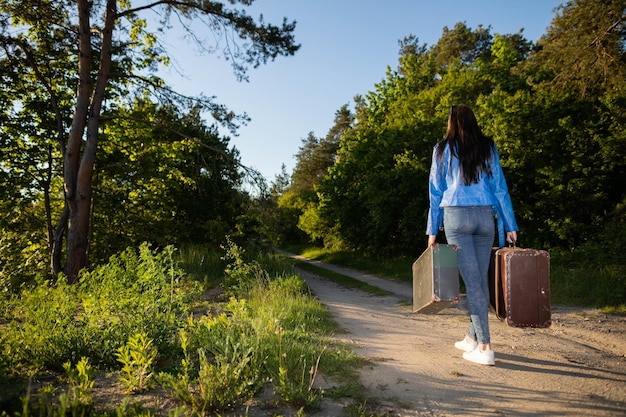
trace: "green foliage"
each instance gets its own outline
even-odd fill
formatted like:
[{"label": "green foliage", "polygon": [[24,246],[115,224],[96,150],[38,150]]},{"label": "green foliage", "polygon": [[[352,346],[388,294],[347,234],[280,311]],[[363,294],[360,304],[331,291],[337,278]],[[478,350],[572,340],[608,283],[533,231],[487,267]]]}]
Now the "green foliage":
[{"label": "green foliage", "polygon": [[[595,237],[607,222],[623,221],[623,210],[619,215],[624,196],[623,178],[626,174],[626,137],[624,133],[626,94],[625,6],[623,0],[576,0],[561,6],[546,34],[535,44],[526,40],[521,34],[492,34],[489,27],[468,28],[463,22],[445,30],[434,46],[419,45],[416,37],[407,37],[400,44],[400,65],[396,71],[388,69],[384,79],[365,95],[356,97],[356,114],[342,131],[334,162],[325,175],[310,182],[311,186],[297,190],[298,200],[288,195],[295,190],[287,190],[284,195],[292,204],[283,205],[287,209],[299,211],[299,227],[309,235],[309,242],[334,249],[354,249],[359,252],[386,257],[415,256],[425,248],[424,228],[429,205],[427,183],[433,146],[443,137],[450,105],[465,104],[474,108],[484,132],[493,137],[498,147],[520,229],[520,243],[528,247],[572,249]],[[298,166],[311,166],[315,152],[322,152],[322,143],[309,140],[298,158]],[[300,178],[301,172],[294,171],[292,178]]]},{"label": "green foliage", "polygon": [[[38,280],[49,278],[49,255],[45,237],[39,233],[39,219],[42,207],[38,206],[25,207],[14,201],[0,201],[0,252],[2,259],[0,263],[0,293],[18,292],[21,285],[31,285]],[[34,233],[36,229],[38,233]]]},{"label": "green foliage", "polygon": [[71,416],[75,417],[84,416],[89,416],[93,411],[93,402],[92,391],[94,387],[94,371],[89,362],[89,358],[83,357],[73,366],[69,361],[63,365],[67,378],[67,389],[59,395],[56,401],[53,396],[54,390],[54,386],[48,385],[41,388],[38,393],[36,406],[31,405],[31,399],[30,386],[27,395],[22,398],[23,407],[20,413],[16,413],[15,416],[26,417],[32,414],[44,415],[56,417],[62,417]]},{"label": "green foliage", "polygon": [[[162,385],[176,398],[184,402],[201,415],[217,410],[236,406],[246,399],[250,398],[259,385],[260,380],[258,363],[252,363],[254,350],[253,346],[245,346],[249,339],[236,335],[234,339],[229,335],[223,340],[211,337],[208,341],[212,343],[211,348],[218,353],[213,354],[208,358],[205,349],[197,346],[195,362],[191,356],[189,350],[186,332],[181,334],[184,357],[181,363],[183,371],[176,376],[171,374],[163,373],[159,375]],[[197,374],[192,377],[191,372]]]},{"label": "green foliage", "polygon": [[[96,219],[94,223],[93,253],[103,257],[143,241],[148,241],[158,246],[190,244],[211,244],[219,248],[223,236],[236,228],[236,219],[244,213],[244,198],[239,189],[243,176],[239,169],[239,157],[237,151],[229,148],[228,138],[219,137],[215,127],[207,127],[196,108],[187,113],[172,107],[159,107],[149,102],[138,101],[129,109],[117,109],[123,118],[107,124],[105,131],[107,140],[101,147],[98,162],[101,168],[94,181],[95,195],[94,205]],[[137,123],[141,120],[151,120],[151,123]],[[121,204],[126,208],[122,211],[118,210]]]},{"label": "green foliage", "polygon": [[214,363],[208,362],[204,350],[198,350],[199,358],[199,364],[198,385],[201,398],[204,404],[203,410],[207,408],[214,409],[231,407],[238,404],[240,400],[250,398],[253,390],[259,379],[258,370],[250,366],[254,346],[244,346],[241,340],[234,344],[228,337],[224,342],[222,349],[218,355],[214,355]]},{"label": "green foliage", "polygon": [[130,249],[112,258],[109,263],[84,274],[80,285],[67,285],[62,280],[53,286],[44,281],[32,288],[24,288],[21,294],[12,296],[7,302],[3,319],[9,320],[6,329],[0,334],[2,354],[10,359],[10,368],[61,369],[64,363],[77,361],[80,356],[89,357],[96,365],[116,366],[115,354],[120,347],[125,345],[130,336],[137,333],[146,333],[160,352],[172,352],[172,337],[177,332],[180,315],[189,312],[189,302],[199,296],[197,285],[184,279],[183,273],[174,262],[172,247],[165,248],[162,252],[152,252],[145,243],[137,250]]},{"label": "green foliage", "polygon": [[[307,202],[310,198],[311,190],[307,192],[296,193],[289,191],[284,192],[277,200],[277,209],[280,221],[278,223],[280,226],[276,229],[279,234],[279,239],[278,243],[282,245],[287,244],[293,244],[308,240],[315,241],[322,237],[314,232],[316,225],[311,226],[302,219],[303,215],[307,208],[316,206],[315,200]],[[329,232],[324,228],[322,235],[324,238]]]},{"label": "green foliage", "polygon": [[325,310],[309,296],[307,287],[302,279],[288,272],[293,267],[281,257],[261,255],[249,262],[246,252],[231,242],[224,257],[229,260],[228,274],[239,298],[232,297],[229,302],[221,307],[222,312],[215,315],[208,314],[195,321],[189,321],[179,336],[184,355],[178,375],[161,373],[159,379],[167,391],[199,413],[236,406],[256,393],[268,381],[274,388],[275,402],[287,403],[300,408],[316,408],[323,393],[312,387],[321,357],[330,363],[324,370],[329,374],[348,374],[355,359],[339,347],[331,346],[324,336],[334,329]]},{"label": "green foliage", "polygon": [[[80,285],[69,286],[63,279],[53,286],[45,282],[33,288],[24,288],[21,297],[15,294],[2,309],[1,321],[7,324],[0,336],[0,375],[16,387],[23,387],[21,382],[39,373],[66,370],[69,386],[55,397],[57,383],[49,384],[35,394],[9,393],[2,385],[1,401],[18,401],[18,395],[24,397],[23,415],[36,412],[54,416],[95,414],[97,405],[92,402],[96,369],[113,371],[129,393],[150,391],[160,385],[169,396],[180,401],[184,405],[171,412],[177,415],[195,415],[221,412],[241,404],[262,390],[273,394],[269,405],[286,404],[302,411],[317,408],[325,392],[313,386],[319,371],[340,381],[349,381],[356,376],[354,370],[361,362],[352,351],[328,338],[337,329],[326,310],[311,296],[304,280],[293,273],[293,262],[282,256],[245,250],[230,242],[225,255],[234,289],[223,288],[233,296],[225,303],[214,301],[200,312],[198,286],[188,283],[178,265],[186,265],[200,277],[218,271],[216,256],[197,246],[176,253],[171,247],[152,252],[145,243],[137,250],[130,249],[112,257],[109,263],[82,277]],[[128,398],[121,404],[107,404],[107,411],[129,416],[152,415],[151,411],[130,403]]]},{"label": "green foliage", "polygon": [[[160,36],[172,29],[169,18],[177,15],[176,24],[190,31],[205,30],[228,40],[225,50],[237,78],[245,80],[248,67],[256,67],[277,57],[293,55],[299,48],[294,39],[295,21],[275,25],[248,16],[246,8],[234,8],[232,2],[156,2],[134,8],[130,1],[113,2],[113,9],[103,2],[42,1],[28,2],[0,1],[2,20],[0,27],[0,121],[0,147],[4,151],[0,163],[0,202],[3,207],[34,208],[32,222],[13,223],[9,213],[0,209],[0,231],[11,235],[2,245],[19,243],[18,249],[8,252],[9,264],[1,267],[0,286],[14,290],[32,277],[17,267],[31,258],[18,252],[37,249],[37,261],[46,248],[52,276],[64,271],[70,281],[75,283],[82,268],[101,262],[124,248],[147,241],[162,247],[172,244],[208,242],[230,232],[243,211],[241,205],[248,198],[239,187],[242,177],[237,150],[228,148],[228,138],[219,137],[216,125],[209,127],[200,118],[205,114],[233,133],[249,117],[235,114],[206,95],[192,97],[174,92],[155,74],[171,62]],[[197,43],[198,51],[211,54],[220,50],[219,40],[215,46]],[[96,42],[91,42],[87,33],[107,33]],[[153,13],[161,14],[163,19],[146,18]],[[247,170],[251,177],[261,177],[252,170]]]},{"label": "green foliage", "polygon": [[[299,242],[307,238],[305,233],[297,228],[298,219],[300,212],[299,208],[291,203],[296,202],[296,199],[285,199],[287,194],[296,195],[293,193],[288,193],[290,178],[283,163],[280,174],[276,176],[270,187],[269,194],[261,197],[254,200],[252,207],[253,213],[257,214],[261,226],[260,233],[265,242],[270,244],[279,245],[290,243]],[[286,205],[284,201],[288,201]]]},{"label": "green foliage", "polygon": [[12,296],[8,303],[6,320],[11,320],[0,336],[2,340],[2,352],[10,361],[12,368],[17,369],[22,366],[37,369],[48,367],[58,370],[62,370],[62,365],[67,362],[76,362],[80,356],[90,356],[82,349],[85,338],[84,326],[75,319],[81,311],[78,295],[78,288],[62,283],[55,287],[50,287],[46,281],[31,289],[23,290],[21,296]]},{"label": "green foliage", "polygon": [[181,330],[180,335],[180,342],[184,357],[181,361],[181,372],[179,372],[177,376],[164,372],[159,374],[157,378],[160,384],[173,395],[173,397],[179,400],[192,405],[196,403],[196,398],[193,393],[193,387],[191,384],[190,370],[192,369],[192,362],[188,348],[189,346],[187,333]]},{"label": "green foliage", "polygon": [[227,244],[222,248],[226,251],[223,259],[226,263],[225,273],[226,279],[225,281],[226,287],[236,295],[245,295],[250,289],[260,285],[269,280],[269,275],[257,260],[248,261],[249,258],[244,249],[236,244],[229,238],[227,238]]},{"label": "green foliage", "polygon": [[84,357],[77,362],[75,367],[72,367],[71,363],[67,362],[63,366],[66,372],[68,379],[68,388],[66,396],[61,395],[61,404],[67,403],[72,411],[72,415],[79,415],[78,410],[88,409],[92,405],[93,399],[91,393],[94,385],[93,376],[93,371],[88,358]]},{"label": "green foliage", "polygon": [[116,355],[119,362],[123,365],[121,370],[124,375],[119,379],[125,387],[127,393],[135,393],[144,391],[148,388],[152,378],[152,367],[158,353],[151,340],[147,338],[147,334],[143,333],[139,333],[131,336],[126,345],[119,347]]},{"label": "green foliage", "polygon": [[529,63],[538,82],[554,96],[589,98],[600,98],[608,92],[618,92],[623,95],[624,83],[626,72],[624,57],[624,47],[626,28],[623,17],[626,6],[623,0],[578,0],[566,2],[560,6],[546,34],[538,43],[540,47],[536,55]]}]

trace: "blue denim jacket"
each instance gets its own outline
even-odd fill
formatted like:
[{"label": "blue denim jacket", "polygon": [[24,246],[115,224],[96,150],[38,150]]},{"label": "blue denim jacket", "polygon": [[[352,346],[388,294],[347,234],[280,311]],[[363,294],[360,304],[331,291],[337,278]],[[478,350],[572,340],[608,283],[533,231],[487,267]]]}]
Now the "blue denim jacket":
[{"label": "blue denim jacket", "polygon": [[443,227],[443,208],[447,206],[492,206],[506,232],[519,231],[514,214],[511,200],[500,163],[499,153],[496,148],[492,156],[491,165],[492,176],[481,175],[479,182],[468,186],[463,184],[463,180],[460,172],[458,159],[453,157],[450,165],[450,151],[447,145],[442,160],[436,156],[436,146],[434,147],[429,178],[429,185],[430,207],[428,217],[426,235],[437,235],[439,229]]}]

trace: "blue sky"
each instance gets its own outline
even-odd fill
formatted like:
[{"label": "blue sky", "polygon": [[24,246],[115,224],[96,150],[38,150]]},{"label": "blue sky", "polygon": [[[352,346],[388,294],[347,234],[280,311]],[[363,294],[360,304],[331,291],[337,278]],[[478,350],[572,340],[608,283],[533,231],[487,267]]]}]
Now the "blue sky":
[{"label": "blue sky", "polygon": [[281,24],[283,17],[297,21],[295,37],[301,48],[294,56],[278,58],[274,61],[248,72],[249,82],[237,82],[229,63],[217,54],[200,56],[189,45],[169,34],[162,39],[174,49],[175,67],[160,74],[178,91],[189,94],[205,93],[239,114],[246,112],[252,121],[238,130],[239,136],[231,136],[231,145],[240,150],[242,163],[261,172],[270,184],[280,172],[283,162],[290,175],[295,165],[295,155],[310,131],[317,137],[325,137],[333,124],[335,112],[344,104],[352,106],[354,96],[374,90],[374,85],[385,78],[387,67],[397,68],[399,46],[398,41],[411,34],[418,37],[420,44],[434,45],[441,36],[444,27],[453,28],[457,22],[464,22],[474,30],[479,24],[491,27],[491,33],[512,34],[522,30],[526,39],[535,41],[544,34],[554,15],[554,8],[562,2],[555,0],[428,0],[257,0],[249,12],[255,18],[262,13],[266,22]]}]

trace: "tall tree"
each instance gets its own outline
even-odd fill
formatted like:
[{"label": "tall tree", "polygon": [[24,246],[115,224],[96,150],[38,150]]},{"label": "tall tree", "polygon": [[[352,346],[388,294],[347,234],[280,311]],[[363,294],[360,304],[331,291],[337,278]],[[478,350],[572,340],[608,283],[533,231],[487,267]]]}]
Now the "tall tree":
[{"label": "tall tree", "polygon": [[316,207],[319,203],[317,189],[322,179],[328,174],[329,170],[335,163],[340,141],[344,134],[352,128],[354,117],[347,105],[343,105],[335,114],[334,124],[324,138],[317,138],[311,133],[303,141],[303,145],[296,156],[296,166],[291,177],[291,185],[279,202],[282,210],[288,213],[297,220],[298,228],[306,232],[314,240],[322,236],[327,242],[332,240],[335,247],[338,240],[329,236],[331,227],[319,218]]},{"label": "tall tree", "polygon": [[399,67],[397,71],[388,70],[385,78],[375,85],[375,89],[358,100],[355,127],[344,134],[340,143],[337,161],[319,185],[320,202],[318,206],[320,222],[334,225],[348,246],[379,253],[388,252],[412,252],[425,243],[423,234],[427,204],[427,177],[433,145],[443,136],[449,105],[460,103],[474,103],[479,95],[489,93],[493,87],[489,79],[477,69],[492,61],[490,47],[492,38],[488,30],[481,27],[474,31],[463,24],[457,24],[453,30],[445,29],[441,40],[428,50],[414,37],[410,36],[401,41]]},{"label": "tall tree", "polygon": [[623,81],[626,77],[626,55],[624,49],[626,41],[626,0],[571,0],[557,8],[557,13],[545,36],[538,42],[540,49],[529,63],[530,67],[537,66],[539,71],[532,81],[536,84],[543,83],[554,94],[584,98],[589,97],[598,97],[608,91],[619,91],[623,86]]},{"label": "tall tree", "polygon": [[492,36],[490,33],[490,27],[485,28],[480,24],[476,30],[473,30],[464,23],[459,22],[451,29],[444,27],[442,36],[434,46],[431,52],[433,54],[437,67],[444,68],[458,60],[463,65],[470,65],[474,63],[479,59],[486,61],[490,60],[491,53],[490,49],[492,40]]},{"label": "tall tree", "polygon": [[510,71],[525,82],[517,91],[497,92],[484,100],[483,119],[503,151],[503,164],[511,168],[509,178],[515,188],[513,196],[518,195],[522,226],[533,233],[534,244],[546,246],[575,246],[597,237],[599,231],[607,227],[613,229],[626,195],[622,179],[626,173],[626,137],[623,127],[626,119],[626,0],[577,0],[569,1],[557,9],[557,13],[546,33],[526,60]]},{"label": "tall tree", "polygon": [[354,117],[346,104],[335,112],[334,124],[324,138],[317,138],[312,131],[306,138],[302,140],[302,145],[295,156],[296,160],[296,164],[291,177],[291,184],[290,191],[296,193],[306,190],[313,191],[314,188],[327,173],[329,168],[333,166],[341,138],[344,132],[351,128],[354,118]]},{"label": "tall tree", "polygon": [[[193,32],[192,25],[198,23],[224,40],[224,56],[231,61],[236,77],[245,79],[246,71],[280,55],[292,55],[299,47],[294,41],[295,22],[289,23],[285,18],[281,26],[264,23],[262,16],[256,21],[235,5],[250,6],[254,0],[232,0],[227,3],[201,0],[166,0],[136,5],[130,0],[107,0],[100,2],[85,0],[1,0],[0,5],[0,65],[7,70],[0,81],[3,89],[10,91],[11,110],[5,110],[4,116],[15,122],[15,116],[23,106],[25,97],[41,97],[45,94],[49,112],[45,119],[54,131],[54,139],[62,159],[62,170],[64,203],[49,242],[53,275],[63,271],[71,282],[76,282],[80,271],[87,263],[89,225],[92,205],[92,183],[102,122],[115,117],[116,102],[133,95],[132,90],[146,90],[161,100],[183,102],[188,98],[175,95],[154,74],[160,62],[165,63],[168,59],[154,34],[147,31],[147,20],[139,18],[143,13],[156,12],[161,18],[159,30],[169,30],[171,20],[182,22],[182,27],[205,53],[220,47],[208,45]],[[211,99],[200,97],[198,103],[220,122],[233,129],[246,120],[246,116],[237,116]],[[15,136],[30,142],[42,141],[42,131],[31,132],[25,128]],[[16,79],[28,80],[15,85],[11,81]],[[64,237],[65,241],[65,266],[63,262]]]}]

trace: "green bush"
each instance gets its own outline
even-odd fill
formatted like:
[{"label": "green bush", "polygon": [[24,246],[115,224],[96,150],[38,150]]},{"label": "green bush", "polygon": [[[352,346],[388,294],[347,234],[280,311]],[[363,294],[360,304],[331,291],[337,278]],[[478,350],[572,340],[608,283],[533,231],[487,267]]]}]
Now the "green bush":
[{"label": "green bush", "polygon": [[233,295],[217,314],[208,313],[198,320],[189,320],[180,337],[184,355],[177,375],[161,373],[158,378],[171,395],[187,404],[194,410],[201,413],[236,406],[252,396],[269,382],[273,389],[275,402],[290,404],[299,408],[316,408],[324,393],[313,386],[320,361],[327,363],[326,374],[350,375],[349,368],[356,363],[347,351],[338,346],[331,346],[327,336],[335,329],[325,309],[311,296],[303,279],[290,273],[293,263],[275,255],[258,253],[251,261],[244,250],[231,242],[224,258],[227,262],[226,281],[231,284],[228,289]]},{"label": "green bush", "polygon": [[152,367],[158,353],[152,342],[145,333],[141,333],[130,336],[127,344],[118,348],[117,357],[118,361],[123,365],[121,370],[124,375],[119,379],[125,387],[127,393],[135,393],[145,391],[149,386],[153,375]]},{"label": "green bush", "polygon": [[116,353],[119,347],[125,345],[129,337],[137,333],[146,333],[161,354],[167,354],[175,349],[173,342],[178,329],[180,318],[189,313],[191,300],[199,296],[198,284],[185,281],[183,272],[177,267],[172,258],[173,248],[167,248],[158,253],[151,251],[146,244],[142,244],[138,251],[129,249],[119,255],[112,257],[109,263],[81,275],[80,285],[68,285],[62,278],[53,286],[48,282],[42,282],[30,289],[25,288],[20,295],[14,295],[8,300],[10,316],[4,318],[10,321],[0,336],[2,356],[10,358],[9,368],[19,368],[62,370],[65,362],[76,363],[81,356],[90,358],[93,364],[115,368],[119,366],[116,360]]},{"label": "green bush", "polygon": [[[272,392],[274,404],[288,404],[300,410],[316,408],[325,393],[313,385],[319,370],[330,377],[349,378],[360,361],[353,352],[328,338],[336,328],[326,310],[311,296],[304,280],[293,273],[293,262],[272,254],[256,253],[251,257],[242,249],[231,243],[222,261],[228,265],[221,275],[226,294],[232,295],[228,302],[204,298],[200,305],[200,283],[189,281],[180,265],[190,266],[197,278],[207,285],[206,275],[211,274],[211,288],[217,285],[214,254],[207,270],[200,264],[202,249],[196,248],[185,253],[175,253],[173,247],[153,252],[144,244],[137,250],[129,249],[111,258],[109,263],[82,275],[79,284],[70,286],[62,279],[56,284],[42,282],[5,301],[0,311],[0,323],[7,323],[0,335],[0,377],[18,389],[9,392],[0,385],[0,408],[16,413],[48,415],[114,413],[120,416],[146,414],[126,401],[122,404],[110,404],[107,410],[96,410],[92,404],[93,374],[106,369],[114,371],[128,393],[147,391],[159,383],[170,396],[182,403],[182,407],[167,411],[176,415],[202,415],[236,407],[262,390]],[[50,372],[60,378],[32,393],[25,383],[34,375]],[[200,316],[199,306],[206,309],[206,315]],[[64,370],[69,380],[61,380]],[[67,387],[58,391],[60,383]]]}]

